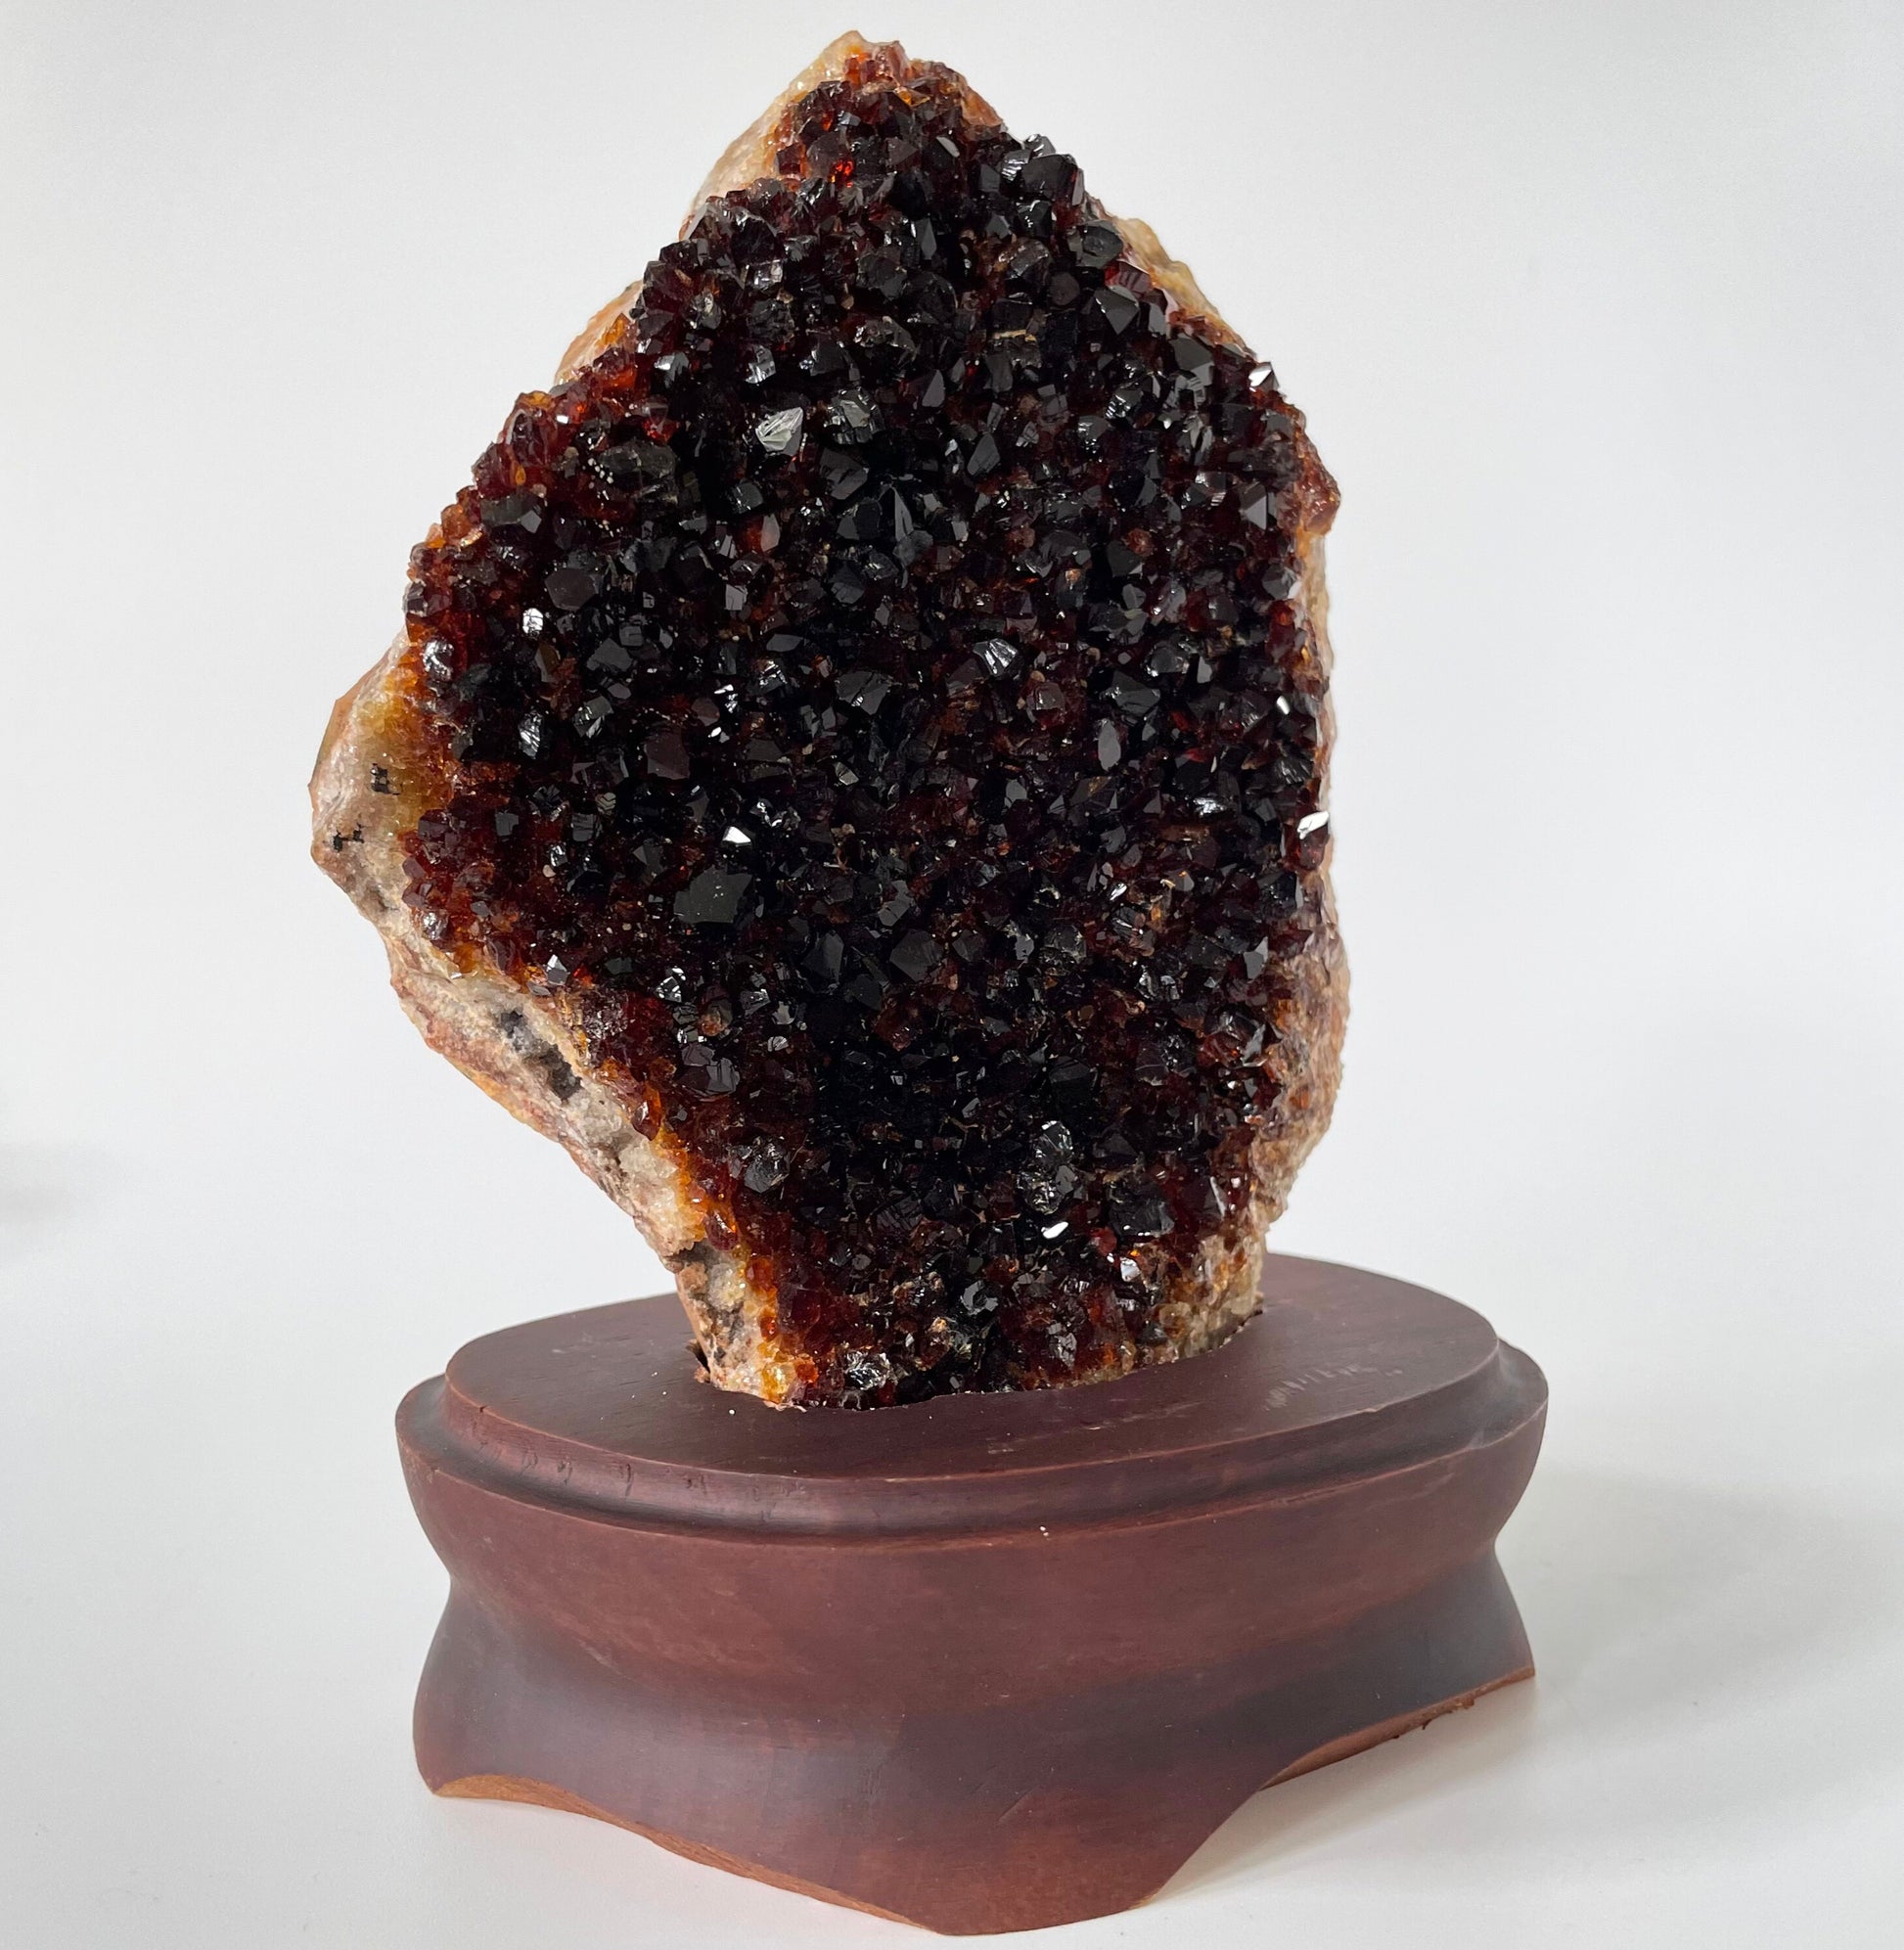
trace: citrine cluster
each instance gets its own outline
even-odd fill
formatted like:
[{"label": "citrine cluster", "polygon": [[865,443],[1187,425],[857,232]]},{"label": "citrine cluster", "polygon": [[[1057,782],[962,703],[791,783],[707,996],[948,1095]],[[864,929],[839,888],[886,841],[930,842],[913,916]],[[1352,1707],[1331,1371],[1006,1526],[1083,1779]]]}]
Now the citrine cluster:
[{"label": "citrine cluster", "polygon": [[685,1173],[714,1246],[741,1255],[798,1372],[793,1398],[877,1403],[1120,1373],[1169,1344],[1165,1311],[1207,1245],[1249,1223],[1250,1147],[1284,1114],[1273,1064],[1286,971],[1319,925],[1324,852],[1325,671],[1301,593],[1292,512],[1309,449],[1271,373],[1141,270],[1065,155],[973,119],[950,81],[895,87],[846,77],[818,87],[784,117],[774,175],[714,201],[657,259],[597,354],[564,385],[524,396],[412,566],[405,676],[418,704],[405,898],[431,943],[571,1009],[592,1070]]}]

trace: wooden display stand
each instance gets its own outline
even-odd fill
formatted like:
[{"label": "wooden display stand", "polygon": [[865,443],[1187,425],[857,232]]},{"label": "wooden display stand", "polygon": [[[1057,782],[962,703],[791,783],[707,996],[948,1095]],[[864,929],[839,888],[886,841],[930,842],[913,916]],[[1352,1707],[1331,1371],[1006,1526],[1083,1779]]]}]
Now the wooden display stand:
[{"label": "wooden display stand", "polygon": [[1338,1266],[1272,1256],[1260,1315],[1218,1352],[1100,1385],[1036,1393],[954,1396],[884,1411],[780,1412],[703,1383],[671,1295],[542,1320],[475,1340],[403,1403],[397,1424],[412,1498],[453,1585],[416,1701],[418,1762],[437,1792],[533,1801],[612,1820],[703,1862],[949,1933],[1018,1930],[1119,1911],[1151,1895],[1257,1789],[1391,1737],[1533,1670],[1492,1544],[1530,1476],[1547,1392],[1538,1369],[1466,1307],[1414,1287]]}]

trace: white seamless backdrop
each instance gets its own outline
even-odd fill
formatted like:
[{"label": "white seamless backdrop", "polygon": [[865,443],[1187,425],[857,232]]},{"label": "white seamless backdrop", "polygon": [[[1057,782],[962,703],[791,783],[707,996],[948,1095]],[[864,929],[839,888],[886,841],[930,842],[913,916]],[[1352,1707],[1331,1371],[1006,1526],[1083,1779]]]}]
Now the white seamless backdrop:
[{"label": "white seamless backdrop", "polygon": [[0,3],[0,560],[7,569],[0,642],[0,1906],[31,1950],[900,1943],[898,1927],[700,1870],[623,1833],[544,1811],[431,1800],[407,1754],[408,1699],[444,1584],[404,1500],[387,1421],[399,1394],[476,1332],[661,1284],[630,1228],[569,1165],[424,1050],[387,994],[376,940],[305,861],[303,784],[329,705],[393,632],[405,555],[520,391],[665,239],[717,150],[823,43],[853,23],[964,68],[1020,131],[1050,133],[1111,207],[1147,216],[1284,377],[1344,490],[1331,560],[1338,664],[1337,873],[1355,981],[1345,1092],[1276,1243],[1415,1278],[1479,1305],[1551,1375],[1549,1451],[1503,1546],[1543,1667],[1537,1685],[1251,1802],[1148,1909],[1060,1933],[1080,1945],[1892,1945],[1904,1889],[1904,1636],[1900,678],[1904,449],[1904,14],[1871,4],[1040,5],[724,5]]}]

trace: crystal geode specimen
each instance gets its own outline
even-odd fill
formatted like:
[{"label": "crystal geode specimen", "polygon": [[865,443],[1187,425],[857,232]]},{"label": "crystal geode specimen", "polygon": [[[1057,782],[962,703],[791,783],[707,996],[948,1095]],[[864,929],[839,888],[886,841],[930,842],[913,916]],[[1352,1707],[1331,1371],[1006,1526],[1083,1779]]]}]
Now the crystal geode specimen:
[{"label": "crystal geode specimen", "polygon": [[403,634],[336,710],[313,784],[317,857],[382,931],[401,1000],[428,1039],[517,1114],[565,1145],[671,1265],[712,1379],[779,1404],[874,1403],[1099,1380],[1214,1346],[1253,1311],[1263,1234],[1329,1115],[1337,1083],[1346,981],[1327,878],[1329,715],[1321,544],[1337,499],[1293,407],[1146,227],[1109,216],[1047,141],[1017,142],[956,73],[851,38],[835,45],[723,159],[683,233],[572,346],[551,390],[526,393],[412,561]]}]

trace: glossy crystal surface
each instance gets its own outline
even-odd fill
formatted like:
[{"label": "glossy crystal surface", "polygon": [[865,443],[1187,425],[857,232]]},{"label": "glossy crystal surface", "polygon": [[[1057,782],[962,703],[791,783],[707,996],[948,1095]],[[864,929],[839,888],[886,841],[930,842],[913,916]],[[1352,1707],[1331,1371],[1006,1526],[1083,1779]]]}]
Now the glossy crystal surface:
[{"label": "glossy crystal surface", "polygon": [[566,385],[524,397],[412,567],[407,674],[420,708],[407,896],[429,940],[572,1006],[597,1073],[682,1166],[714,1245],[743,1253],[798,1371],[793,1399],[884,1403],[955,1388],[1039,1385],[1127,1370],[1170,1342],[1162,1312],[1193,1279],[1199,1250],[1247,1222],[1251,1140],[1280,1115],[1270,1071],[1286,967],[1318,923],[1325,671],[1295,590],[1292,515],[1307,445],[1266,368],[1175,304],[1130,259],[1067,157],[969,120],[954,86],[848,79],[812,92],[784,117],[777,177],[720,199],[651,268],[612,342]]}]

